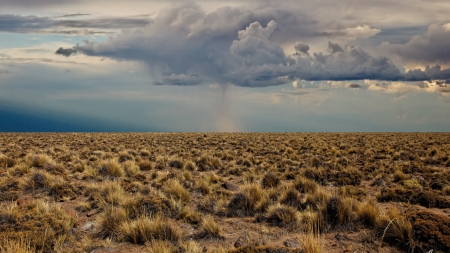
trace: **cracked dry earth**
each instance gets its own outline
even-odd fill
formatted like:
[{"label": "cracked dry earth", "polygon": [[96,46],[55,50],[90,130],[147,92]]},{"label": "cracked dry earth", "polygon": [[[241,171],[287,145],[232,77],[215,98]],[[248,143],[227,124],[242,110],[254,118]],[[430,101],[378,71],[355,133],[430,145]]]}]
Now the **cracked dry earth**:
[{"label": "cracked dry earth", "polygon": [[5,133],[0,135],[0,252],[194,252],[273,252],[431,252],[450,252],[450,133],[276,133],[23,133]]}]

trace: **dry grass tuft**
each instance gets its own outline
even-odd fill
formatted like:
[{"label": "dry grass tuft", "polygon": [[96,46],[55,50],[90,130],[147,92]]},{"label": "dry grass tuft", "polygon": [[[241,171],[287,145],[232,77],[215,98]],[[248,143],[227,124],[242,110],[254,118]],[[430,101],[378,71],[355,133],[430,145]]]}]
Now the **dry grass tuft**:
[{"label": "dry grass tuft", "polygon": [[222,230],[219,225],[215,222],[213,216],[209,215],[207,215],[202,219],[201,224],[203,231],[203,236],[207,237],[223,239],[225,237],[222,232]]},{"label": "dry grass tuft", "polygon": [[308,233],[303,241],[302,245],[302,249],[304,253],[320,253],[324,252],[323,249],[322,245],[319,242],[319,237],[312,233]]},{"label": "dry grass tuft", "polygon": [[128,221],[128,217],[124,209],[120,207],[109,207],[101,214],[97,221],[98,224],[96,229],[97,231],[97,236],[102,239],[109,238],[115,238],[119,237],[119,234],[124,232],[121,231],[120,224]]},{"label": "dry grass tuft", "polygon": [[[154,240],[147,248],[147,252],[152,253],[174,253],[178,252],[177,248],[170,242],[161,240]],[[189,252],[191,251],[187,251],[185,252]]]},{"label": "dry grass tuft", "polygon": [[265,174],[262,180],[262,186],[265,188],[270,188],[279,186],[280,182],[280,177],[275,174],[270,172],[266,174]]},{"label": "dry grass tuft", "polygon": [[160,217],[152,218],[146,216],[130,221],[121,222],[117,229],[118,233],[118,240],[123,241],[130,242],[136,244],[144,244],[156,240],[169,241],[175,243],[180,242],[182,238],[182,234],[180,230],[172,221],[168,220],[164,220]]},{"label": "dry grass tuft", "polygon": [[124,176],[124,172],[123,168],[120,163],[116,160],[106,160],[108,161],[103,161],[100,166],[100,171],[99,169],[100,174],[104,177],[119,178],[123,176]]},{"label": "dry grass tuft", "polygon": [[165,192],[166,192],[172,197],[183,202],[189,202],[191,198],[190,192],[182,186],[178,180],[174,179],[171,179],[167,181],[164,188]]},{"label": "dry grass tuft", "polygon": [[360,206],[358,214],[359,218],[364,225],[369,226],[373,226],[377,225],[378,219],[379,221],[380,212],[374,201],[368,201],[360,204]]},{"label": "dry grass tuft", "polygon": [[274,225],[284,227],[289,227],[294,228],[298,226],[300,222],[300,217],[296,209],[290,206],[285,206],[278,204],[270,206],[269,206],[265,217],[267,221],[268,222]]}]

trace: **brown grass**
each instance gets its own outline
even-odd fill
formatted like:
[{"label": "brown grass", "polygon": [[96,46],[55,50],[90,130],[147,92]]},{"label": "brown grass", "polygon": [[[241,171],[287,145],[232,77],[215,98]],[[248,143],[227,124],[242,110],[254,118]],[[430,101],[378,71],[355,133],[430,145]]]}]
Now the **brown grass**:
[{"label": "brown grass", "polygon": [[[173,134],[157,133],[138,133],[14,134],[0,134],[0,200],[0,252],[90,252],[96,249],[107,251],[128,252],[138,251],[155,252],[218,252],[326,252],[340,250],[352,252],[375,251],[381,246],[385,252],[427,250],[435,242],[439,242],[439,251],[448,252],[450,248],[439,232],[443,214],[430,223],[422,217],[431,217],[450,208],[449,135],[444,133],[385,134],[347,133],[282,133],[278,134],[264,133],[206,133]],[[292,249],[282,246],[285,238],[298,238],[302,249]],[[247,245],[237,248],[232,247],[237,239],[244,235],[249,239]],[[337,233],[351,237],[336,241],[334,237]]]}]

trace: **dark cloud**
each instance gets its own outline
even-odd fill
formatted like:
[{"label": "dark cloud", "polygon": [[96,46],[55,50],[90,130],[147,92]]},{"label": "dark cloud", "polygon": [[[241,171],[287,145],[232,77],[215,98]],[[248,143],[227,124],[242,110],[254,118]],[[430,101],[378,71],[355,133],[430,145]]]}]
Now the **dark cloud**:
[{"label": "dark cloud", "polygon": [[142,27],[147,25],[152,21],[148,18],[144,19],[132,18],[97,18],[95,19],[71,20],[61,20],[55,23],[57,27],[58,26],[74,28],[92,28],[115,29],[122,29],[127,28]]},{"label": "dark cloud", "polygon": [[294,47],[297,53],[298,52],[302,54],[309,55],[308,51],[310,50],[310,47],[306,44],[299,42],[297,42]]},{"label": "dark cloud", "polygon": [[[259,87],[285,84],[299,79],[312,81],[319,80],[332,80],[336,81],[353,80],[418,81],[450,78],[450,69],[442,69],[438,66],[430,67],[424,70],[416,69],[403,74],[388,57],[374,57],[358,46],[342,46],[336,43],[328,42],[328,52],[315,53],[311,56],[307,55],[309,46],[298,42],[294,48],[303,55],[286,56],[275,35],[290,29],[292,24],[286,21],[286,15],[298,20],[291,12],[277,8],[267,8],[253,11],[227,7],[208,14],[204,12],[200,6],[191,3],[160,11],[153,23],[141,29],[127,30],[103,43],[87,42],[75,46],[71,50],[87,55],[105,57],[118,60],[137,60],[147,64],[157,84],[190,85],[205,83],[230,83],[240,86]],[[366,26],[360,26],[360,30],[371,29]],[[296,24],[302,27],[302,22]]]},{"label": "dark cloud", "polygon": [[329,42],[328,43],[328,48],[332,54],[339,52],[343,52],[343,51],[342,47],[337,44],[336,44]]},{"label": "dark cloud", "polygon": [[151,19],[143,17],[139,18],[135,17],[131,18],[100,18],[77,20],[61,20],[48,17],[26,16],[4,14],[6,15],[0,15],[0,31],[15,32],[27,33],[32,32],[37,33],[41,32],[68,33],[75,33],[78,31],[67,31],[66,28],[83,29],[89,28],[100,29],[119,29],[141,27],[145,26],[151,23]]},{"label": "dark cloud", "polygon": [[177,85],[181,86],[198,85],[204,83],[203,79],[200,78],[196,76],[191,76],[182,74],[180,75],[173,74],[169,76],[165,76],[160,82],[156,82],[153,84],[158,85]]},{"label": "dark cloud", "polygon": [[54,25],[55,21],[50,18],[46,17],[27,16],[13,15],[8,14],[4,15],[0,15],[0,31],[15,32],[20,32],[37,31],[43,29],[48,28]]},{"label": "dark cloud", "polygon": [[401,44],[396,44],[384,43],[382,46],[391,52],[400,56],[403,61],[407,63],[422,64],[450,64],[450,49],[449,45],[450,39],[450,23],[444,25],[434,24],[429,26],[425,34],[412,37],[407,43]]},{"label": "dark cloud", "polygon": [[352,88],[353,89],[355,88],[359,88],[363,87],[359,84],[353,83],[351,84],[350,85],[349,83],[348,88]]},{"label": "dark cloud", "polygon": [[75,49],[71,48],[65,49],[61,47],[54,53],[57,54],[62,55],[68,57],[73,54],[75,54],[78,52]]},{"label": "dark cloud", "polygon": [[426,66],[425,70],[417,69],[409,70],[405,75],[405,80],[410,81],[416,81],[429,80],[429,81],[438,79],[439,80],[445,80],[450,78],[450,69],[442,69],[439,65],[435,65],[431,67],[430,66]]}]

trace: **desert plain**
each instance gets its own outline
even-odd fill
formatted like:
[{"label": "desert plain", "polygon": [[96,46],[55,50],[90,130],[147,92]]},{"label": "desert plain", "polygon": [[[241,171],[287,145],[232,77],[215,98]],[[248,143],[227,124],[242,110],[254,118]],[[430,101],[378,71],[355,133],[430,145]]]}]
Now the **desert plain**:
[{"label": "desert plain", "polygon": [[446,133],[1,133],[0,138],[0,252],[98,252],[207,253],[378,252],[450,252],[450,134]]}]

